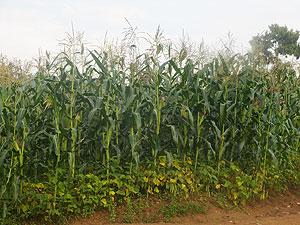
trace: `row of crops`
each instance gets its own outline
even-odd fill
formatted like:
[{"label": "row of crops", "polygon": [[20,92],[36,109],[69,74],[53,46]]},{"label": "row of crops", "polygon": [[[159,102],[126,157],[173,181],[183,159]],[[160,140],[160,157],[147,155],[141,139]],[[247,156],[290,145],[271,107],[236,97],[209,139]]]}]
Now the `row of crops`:
[{"label": "row of crops", "polygon": [[[231,180],[230,175],[245,177],[237,186],[247,185],[246,193],[253,190],[262,195],[266,193],[266,188],[273,188],[269,181],[273,180],[284,185],[299,178],[300,130],[300,81],[293,68],[286,64],[279,62],[270,67],[258,62],[251,55],[219,56],[204,64],[200,64],[181,53],[162,62],[158,58],[143,54],[130,63],[125,63],[121,57],[112,59],[106,52],[91,51],[86,57],[85,63],[79,66],[77,62],[63,53],[38,71],[34,77],[21,83],[0,86],[0,210],[3,218],[11,218],[15,215],[28,217],[47,214],[60,216],[62,212],[77,213],[88,212],[116,201],[119,195],[126,199],[133,195],[163,193],[186,194],[199,189],[211,192],[226,188],[226,179]],[[260,184],[258,189],[248,182],[253,180]],[[232,198],[236,200],[239,193],[239,188]],[[227,188],[233,188],[227,184]]]}]

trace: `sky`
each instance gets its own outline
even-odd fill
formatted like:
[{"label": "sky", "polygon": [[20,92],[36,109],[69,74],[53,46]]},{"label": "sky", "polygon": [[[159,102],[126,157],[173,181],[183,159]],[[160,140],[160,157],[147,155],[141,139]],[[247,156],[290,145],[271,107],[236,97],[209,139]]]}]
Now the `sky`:
[{"label": "sky", "polygon": [[300,30],[300,0],[290,0],[286,1],[280,0],[0,0],[0,54],[25,60],[29,60],[37,56],[40,51],[57,51],[59,47],[58,43],[71,31],[73,25],[76,31],[84,32],[84,36],[88,43],[97,45],[103,43],[106,34],[107,39],[113,39],[120,38],[127,25],[125,18],[140,31],[153,34],[159,25],[162,29],[166,37],[176,41],[182,36],[183,30],[195,43],[203,41],[211,46],[219,44],[221,39],[225,39],[228,33],[232,34],[238,48],[248,49],[251,37],[266,30],[268,25],[276,23]]}]

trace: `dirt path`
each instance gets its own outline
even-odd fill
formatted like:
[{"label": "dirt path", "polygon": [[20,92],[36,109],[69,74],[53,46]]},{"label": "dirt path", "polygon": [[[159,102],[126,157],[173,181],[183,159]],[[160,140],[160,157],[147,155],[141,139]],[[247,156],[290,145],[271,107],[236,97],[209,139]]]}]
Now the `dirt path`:
[{"label": "dirt path", "polygon": [[[283,195],[273,196],[268,200],[263,202],[253,203],[242,209],[229,210],[223,209],[210,205],[206,213],[189,216],[175,218],[169,223],[153,223],[152,225],[164,224],[165,225],[175,224],[194,225],[198,224],[209,225],[228,225],[232,224],[243,225],[300,225],[300,191],[296,191],[287,193]],[[95,213],[94,215],[88,218],[73,221],[70,225],[102,225],[109,224],[107,220],[107,214],[106,216],[100,213]],[[131,225],[141,225],[138,223],[134,223]],[[115,225],[120,225],[122,224],[115,223]]]}]

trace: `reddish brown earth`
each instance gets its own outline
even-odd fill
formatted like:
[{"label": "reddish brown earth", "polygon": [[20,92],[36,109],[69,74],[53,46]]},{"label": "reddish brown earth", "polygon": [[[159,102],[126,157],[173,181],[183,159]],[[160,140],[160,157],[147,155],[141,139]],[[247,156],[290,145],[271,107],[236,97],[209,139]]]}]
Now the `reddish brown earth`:
[{"label": "reddish brown earth", "polygon": [[[162,224],[166,225],[173,224],[196,225],[196,224],[211,225],[228,225],[232,224],[243,225],[300,225],[300,190],[294,191],[270,197],[269,200],[252,203],[243,208],[230,210],[217,207],[210,203],[207,206],[207,210],[204,214],[200,214],[181,217],[174,218],[168,223],[158,222],[160,223],[150,223],[154,225]],[[69,225],[101,225],[110,224],[108,218],[108,214],[99,212],[87,218],[78,219],[69,223]],[[134,223],[131,225],[139,225],[143,223]],[[120,225],[123,223],[113,223],[116,225]]]}]

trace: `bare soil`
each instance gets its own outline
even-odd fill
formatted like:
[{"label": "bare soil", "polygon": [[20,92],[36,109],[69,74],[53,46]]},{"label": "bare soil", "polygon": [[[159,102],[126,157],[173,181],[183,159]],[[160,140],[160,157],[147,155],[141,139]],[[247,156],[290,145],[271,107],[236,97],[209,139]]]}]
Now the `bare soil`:
[{"label": "bare soil", "polygon": [[[300,190],[295,190],[282,194],[278,194],[271,196],[268,200],[253,202],[242,208],[228,209],[224,209],[216,206],[215,204],[207,203],[206,207],[207,209],[205,213],[172,218],[168,223],[161,222],[153,223],[146,223],[154,225],[162,224],[166,225],[173,224],[196,225],[196,224],[211,225],[228,225],[232,224],[243,225],[300,225]],[[70,222],[69,225],[102,225],[111,224],[109,221],[109,216],[107,212],[98,212],[87,218],[79,219]],[[144,223],[132,223],[132,225],[140,225]],[[116,225],[123,225],[123,223],[112,223]],[[142,217],[148,215],[139,215]],[[157,221],[163,221],[161,218]],[[157,206],[158,208],[159,202]]]}]

